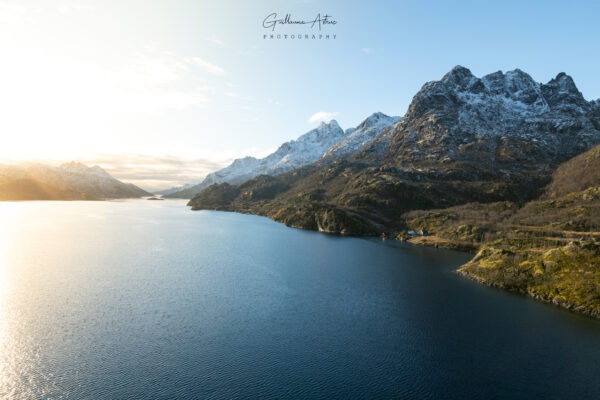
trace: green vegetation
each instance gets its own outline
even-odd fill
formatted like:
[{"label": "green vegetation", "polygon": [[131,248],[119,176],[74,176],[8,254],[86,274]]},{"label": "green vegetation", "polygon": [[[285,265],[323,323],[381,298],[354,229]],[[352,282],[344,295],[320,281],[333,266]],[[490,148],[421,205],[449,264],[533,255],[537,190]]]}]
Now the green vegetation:
[{"label": "green vegetation", "polygon": [[598,242],[592,239],[572,241],[565,245],[541,249],[535,241],[521,241],[516,243],[512,240],[499,239],[483,246],[474,259],[459,269],[460,273],[487,285],[518,292],[588,315],[600,318],[600,254]]},{"label": "green vegetation", "polygon": [[520,208],[514,203],[507,202],[484,204],[474,203],[442,210],[414,211],[404,215],[406,225],[412,229],[427,229],[434,236],[409,238],[412,243],[466,250],[480,249],[474,259],[460,268],[459,273],[487,285],[521,293],[588,315],[600,318],[600,234],[595,227],[600,226],[600,198],[596,196],[600,187],[592,187],[576,193],[570,193],[557,199],[532,201]]}]

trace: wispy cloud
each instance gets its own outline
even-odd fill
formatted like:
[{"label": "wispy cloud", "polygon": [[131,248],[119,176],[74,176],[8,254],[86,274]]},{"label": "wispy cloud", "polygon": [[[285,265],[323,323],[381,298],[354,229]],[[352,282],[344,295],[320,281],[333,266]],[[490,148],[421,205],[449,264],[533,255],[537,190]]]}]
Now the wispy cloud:
[{"label": "wispy cloud", "polygon": [[99,71],[108,81],[104,85],[104,89],[106,101],[117,105],[119,110],[138,112],[152,112],[170,109],[178,109],[200,106],[210,101],[210,95],[215,91],[205,85],[199,85],[194,88],[191,84],[199,79],[193,68],[195,63],[191,62],[189,57],[180,56],[173,53],[161,51],[149,47],[138,53],[127,63],[105,72]]},{"label": "wispy cloud", "polygon": [[214,44],[216,44],[220,46],[226,46],[226,44],[221,40],[213,36],[211,37],[206,37],[205,40]]},{"label": "wispy cloud", "polygon": [[364,47],[360,49],[362,50],[361,51],[365,53],[372,53],[373,51],[373,49]]},{"label": "wispy cloud", "polygon": [[314,114],[310,117],[308,121],[309,123],[313,123],[321,121],[327,122],[329,121],[339,114],[339,112],[331,112],[321,111]]},{"label": "wispy cloud", "polygon": [[203,59],[198,57],[192,57],[191,59],[193,63],[194,63],[213,75],[220,76],[224,76],[226,75],[226,71],[222,68]]}]

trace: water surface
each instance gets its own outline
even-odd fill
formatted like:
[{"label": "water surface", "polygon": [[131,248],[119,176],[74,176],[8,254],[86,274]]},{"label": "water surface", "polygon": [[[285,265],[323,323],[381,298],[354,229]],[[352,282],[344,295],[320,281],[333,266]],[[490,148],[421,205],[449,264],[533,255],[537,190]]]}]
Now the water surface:
[{"label": "water surface", "polygon": [[180,201],[138,201],[114,202],[40,202],[0,203],[0,398],[144,399],[243,398],[523,398],[600,398],[600,322],[516,295],[482,287],[452,272],[471,257],[463,253],[357,238],[343,238],[289,228],[261,217],[209,211],[192,212]]}]

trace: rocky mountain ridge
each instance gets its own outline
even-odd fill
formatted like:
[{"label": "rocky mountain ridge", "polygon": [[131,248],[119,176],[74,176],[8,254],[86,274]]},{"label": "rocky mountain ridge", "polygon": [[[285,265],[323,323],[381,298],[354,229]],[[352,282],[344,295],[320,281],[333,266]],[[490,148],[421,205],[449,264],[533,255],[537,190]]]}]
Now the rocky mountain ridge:
[{"label": "rocky mountain ridge", "polygon": [[369,117],[355,128],[343,131],[335,119],[327,123],[323,122],[316,128],[304,134],[297,139],[282,144],[276,151],[261,159],[250,156],[234,160],[230,165],[220,170],[211,173],[200,183],[176,192],[168,193],[165,197],[180,198],[190,198],[203,189],[214,184],[225,183],[236,185],[244,182],[259,175],[275,175],[319,161],[325,163],[336,158],[353,156],[363,146],[380,134],[382,130],[399,121],[400,117],[390,117],[382,113],[375,113]]},{"label": "rocky mountain ridge", "polygon": [[[518,69],[504,73],[499,71],[480,78],[475,77],[467,68],[456,66],[440,80],[426,83],[414,97],[402,122],[397,125],[392,133],[389,147],[383,151],[375,151],[379,163],[411,168],[416,163],[425,168],[428,164],[459,162],[464,163],[475,163],[489,169],[500,170],[514,166],[520,169],[527,167],[537,168],[545,164],[556,164],[557,160],[565,160],[583,151],[596,143],[600,127],[598,109],[594,102],[587,102],[568,75],[561,73],[546,84],[537,83],[526,73]],[[370,162],[373,148],[368,147],[363,150],[362,160]]]}]

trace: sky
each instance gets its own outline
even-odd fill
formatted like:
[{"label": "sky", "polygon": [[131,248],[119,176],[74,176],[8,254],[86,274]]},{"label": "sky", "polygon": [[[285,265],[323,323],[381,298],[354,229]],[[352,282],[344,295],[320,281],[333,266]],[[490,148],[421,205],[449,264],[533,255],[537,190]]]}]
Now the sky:
[{"label": "sky", "polygon": [[[280,145],[333,118],[345,129],[357,125],[374,111],[403,116],[415,93],[427,81],[438,80],[455,65],[464,65],[477,76],[520,68],[540,82],[546,82],[562,71],[571,75],[587,100],[600,98],[599,2],[585,1],[345,1],[303,1],[63,0],[0,0],[0,130],[2,137],[0,163],[23,161],[57,162],[71,160],[100,165],[116,177],[152,190],[201,180],[206,174],[230,163],[235,157],[266,155]],[[274,31],[263,26],[264,19],[274,12],[281,18],[290,13],[293,20],[314,20],[318,14],[338,23],[320,26],[277,24]],[[302,39],[265,39],[263,35],[302,35]],[[304,39],[305,34],[330,34],[330,39]]]}]

